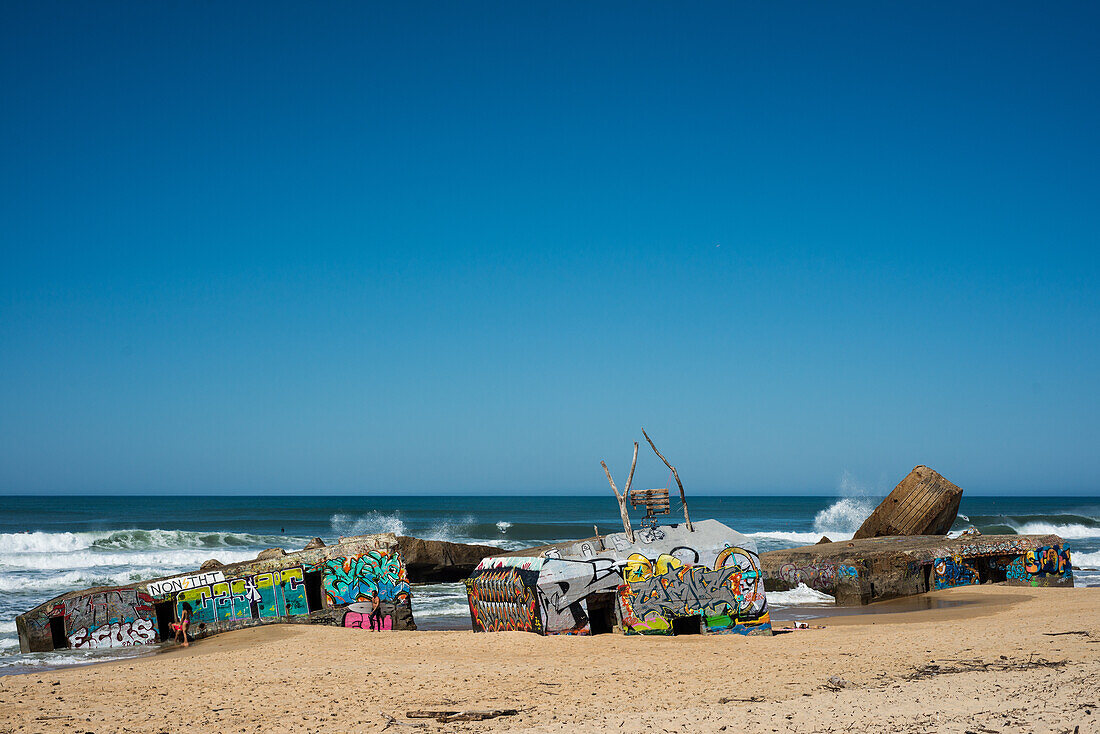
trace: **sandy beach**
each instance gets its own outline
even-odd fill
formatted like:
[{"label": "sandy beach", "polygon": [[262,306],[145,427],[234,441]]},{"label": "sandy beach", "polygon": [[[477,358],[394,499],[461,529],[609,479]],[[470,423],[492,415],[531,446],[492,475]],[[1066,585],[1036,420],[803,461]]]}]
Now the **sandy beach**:
[{"label": "sandy beach", "polygon": [[[541,637],[527,633],[413,632],[370,633],[340,628],[278,625],[226,634],[141,659],[0,679],[1,732],[181,732],[194,730],[235,732],[376,731],[445,731],[793,732],[864,731],[923,732],[1100,731],[1100,590],[987,586],[937,592],[937,597],[960,604],[916,612],[835,617],[817,621],[825,627],[764,638],[739,636],[629,637]],[[519,714],[480,722],[444,723],[407,720],[404,712],[415,709],[514,709]]]}]

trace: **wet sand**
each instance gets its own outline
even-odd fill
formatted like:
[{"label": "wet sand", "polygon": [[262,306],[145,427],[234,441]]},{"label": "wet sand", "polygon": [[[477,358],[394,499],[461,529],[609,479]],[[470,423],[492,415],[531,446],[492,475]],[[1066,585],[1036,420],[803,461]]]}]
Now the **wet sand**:
[{"label": "wet sand", "polygon": [[[735,636],[633,637],[540,637],[525,633],[474,634],[469,632],[373,633],[341,628],[277,625],[226,634],[147,658],[0,679],[0,732],[182,732],[194,730],[238,732],[513,731],[719,732],[723,731],[1042,732],[1100,732],[1100,589],[1043,589],[985,586],[936,592],[937,608],[823,618],[811,622],[825,627],[764,638]],[[404,711],[425,708],[461,709],[516,708],[520,714],[481,722],[424,724],[418,729],[387,722],[386,715],[409,724]],[[841,680],[838,690],[828,686],[830,676]]]}]

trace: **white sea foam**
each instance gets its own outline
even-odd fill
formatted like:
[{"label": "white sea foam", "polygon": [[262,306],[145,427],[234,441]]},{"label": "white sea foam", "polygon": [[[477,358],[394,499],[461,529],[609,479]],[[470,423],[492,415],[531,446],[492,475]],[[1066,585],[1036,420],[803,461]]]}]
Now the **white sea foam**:
[{"label": "white sea foam", "polygon": [[73,551],[90,547],[92,539],[88,537],[92,533],[65,533],[31,532],[29,533],[6,533],[0,534],[0,553],[49,553]]},{"label": "white sea foam", "polygon": [[1057,524],[1045,522],[1027,522],[1020,524],[1009,524],[1018,534],[1054,534],[1066,539],[1077,539],[1100,538],[1100,527],[1092,527],[1078,523],[1062,524]]},{"label": "white sea foam", "polygon": [[331,516],[330,525],[334,533],[339,536],[350,536],[383,533],[393,533],[397,535],[407,535],[405,523],[400,518],[399,513],[385,514],[375,511],[371,511],[360,516],[338,513]]},{"label": "white sea foam", "polygon": [[150,567],[132,567],[124,571],[109,573],[104,573],[89,569],[50,574],[26,573],[7,573],[0,576],[0,592],[12,593],[53,592],[61,593],[67,591],[95,586],[108,586],[123,585],[164,575],[163,569]]},{"label": "white sea foam", "polygon": [[151,646],[141,645],[83,651],[73,651],[18,654],[11,654],[0,656],[0,668],[55,668],[89,664],[89,663],[138,657],[151,654],[156,650]]},{"label": "white sea foam", "polygon": [[495,524],[500,533],[504,534],[512,526],[511,522],[504,521],[500,521]]},{"label": "white sea foam", "polygon": [[817,514],[814,520],[814,528],[818,533],[827,534],[830,538],[835,540],[842,536],[851,537],[873,510],[875,506],[874,502],[866,498],[846,497],[838,500]]},{"label": "white sea foam", "polygon": [[782,606],[815,605],[835,603],[834,597],[810,588],[803,583],[799,583],[797,587],[788,591],[770,591],[765,594],[769,605]]},{"label": "white sea foam", "polygon": [[[819,532],[765,531],[745,533],[746,535],[759,541],[768,541],[792,543],[796,545],[802,545],[813,544],[819,541],[824,533]],[[830,540],[841,540],[850,538],[852,534],[837,534],[829,533]]]},{"label": "white sea foam", "polygon": [[1075,569],[1080,568],[1094,570],[1100,570],[1100,552],[1082,553],[1073,552],[1070,548],[1071,562]]},{"label": "white sea foam", "polygon": [[114,531],[58,532],[0,533],[0,556],[11,553],[64,553],[88,549],[111,550],[140,550],[160,548],[213,548],[292,546],[304,544],[309,539],[275,535],[264,535],[245,533],[215,532],[202,532],[154,529],[127,529]]},{"label": "white sea foam", "polygon": [[220,562],[227,563],[249,560],[256,556],[255,550],[242,550],[181,549],[177,550],[123,552],[101,552],[94,550],[80,550],[72,552],[38,553],[0,553],[0,569],[56,570],[127,566],[150,566],[162,568],[166,574],[182,569],[198,566],[215,554]]},{"label": "white sea foam", "polygon": [[0,634],[16,634],[17,630],[16,625],[14,621],[5,621],[0,623]]}]

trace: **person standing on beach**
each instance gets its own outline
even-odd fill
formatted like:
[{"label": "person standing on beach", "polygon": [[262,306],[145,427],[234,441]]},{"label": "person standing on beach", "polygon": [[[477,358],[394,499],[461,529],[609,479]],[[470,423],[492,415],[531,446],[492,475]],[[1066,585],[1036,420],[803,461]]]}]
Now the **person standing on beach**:
[{"label": "person standing on beach", "polygon": [[175,631],[175,641],[179,643],[182,634],[182,646],[187,647],[189,644],[187,633],[190,623],[192,608],[188,602],[184,602],[182,606],[182,613],[179,621],[171,624],[171,628]]},{"label": "person standing on beach", "polygon": [[382,616],[380,606],[380,599],[378,595],[377,590],[373,590],[371,601],[372,607],[369,617],[370,630],[382,631]]}]

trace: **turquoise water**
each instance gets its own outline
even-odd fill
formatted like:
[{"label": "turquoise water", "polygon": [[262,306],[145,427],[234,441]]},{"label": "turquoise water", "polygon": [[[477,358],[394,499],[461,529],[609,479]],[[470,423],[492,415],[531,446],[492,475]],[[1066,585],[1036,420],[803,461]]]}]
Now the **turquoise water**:
[{"label": "turquoise water", "polygon": [[[602,534],[621,529],[617,503],[609,496],[460,497],[239,497],[0,497],[0,670],[88,661],[86,656],[69,651],[19,656],[13,617],[61,593],[95,585],[121,584],[195,569],[209,557],[228,562],[252,559],[260,549],[275,546],[297,550],[316,535],[329,542],[342,535],[389,532],[427,538],[489,544],[508,550],[592,535],[594,524]],[[689,499],[692,518],[715,518],[755,539],[761,551],[815,543],[824,534],[835,540],[849,538],[878,500],[858,497],[699,496]],[[1056,533],[1068,541],[1075,567],[1100,568],[1100,497],[964,497],[956,529],[973,525],[985,533]],[[469,620],[461,584],[414,585],[414,613],[421,628],[464,627]],[[768,596],[772,607],[823,602],[819,596],[792,593]],[[1100,584],[1100,571],[1077,571],[1078,584]],[[671,522],[683,514],[678,502],[673,502]]]}]

